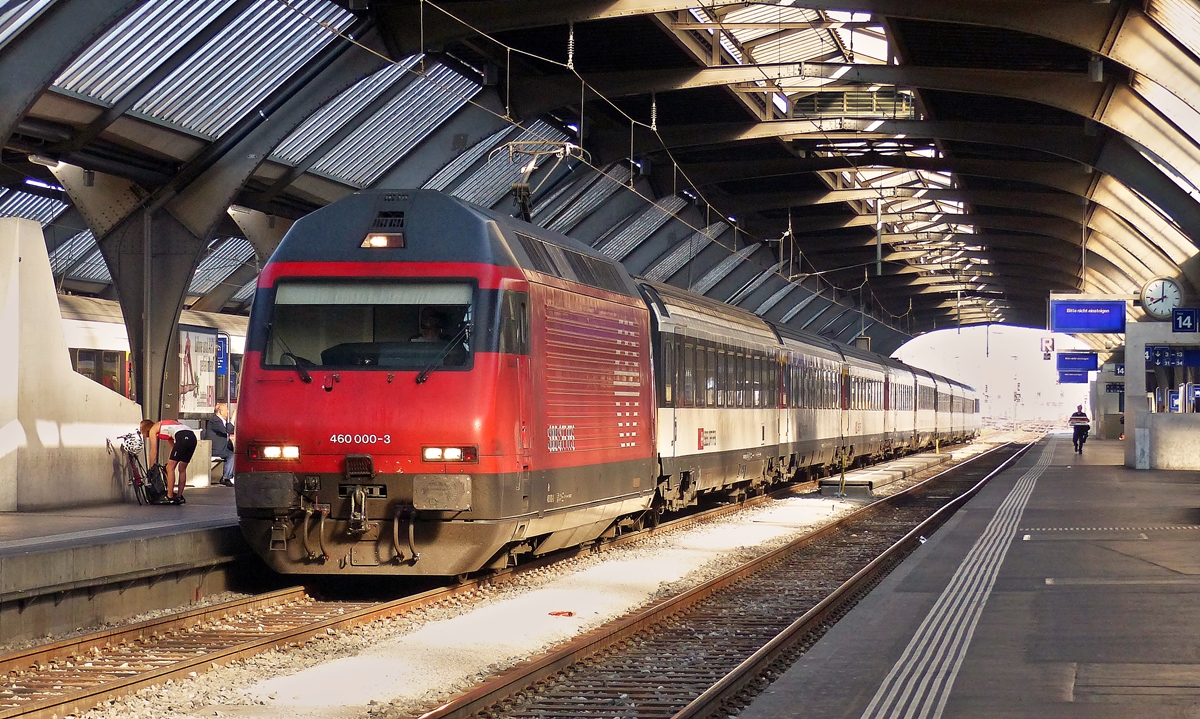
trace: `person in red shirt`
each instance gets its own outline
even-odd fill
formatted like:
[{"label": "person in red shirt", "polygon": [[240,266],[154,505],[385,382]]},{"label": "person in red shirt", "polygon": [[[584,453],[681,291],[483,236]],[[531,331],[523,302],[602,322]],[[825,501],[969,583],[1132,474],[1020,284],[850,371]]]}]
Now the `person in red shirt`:
[{"label": "person in red shirt", "polygon": [[[186,483],[186,469],[194,454],[197,443],[197,437],[191,428],[174,420],[163,420],[157,423],[147,419],[141,422],[140,431],[144,437],[168,441],[171,449],[166,466],[166,488],[168,501],[173,504],[182,504],[186,502],[183,496]],[[157,463],[158,441],[150,441],[149,446],[149,460],[151,468]]]}]

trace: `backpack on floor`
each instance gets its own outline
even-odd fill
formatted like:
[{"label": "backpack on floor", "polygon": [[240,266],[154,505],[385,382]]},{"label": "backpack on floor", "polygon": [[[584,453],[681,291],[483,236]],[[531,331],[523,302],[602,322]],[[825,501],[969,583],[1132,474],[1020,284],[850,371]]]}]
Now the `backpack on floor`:
[{"label": "backpack on floor", "polygon": [[157,464],[150,467],[148,471],[144,489],[148,502],[153,503],[159,503],[168,496],[164,477],[165,473],[165,468],[161,465]]}]

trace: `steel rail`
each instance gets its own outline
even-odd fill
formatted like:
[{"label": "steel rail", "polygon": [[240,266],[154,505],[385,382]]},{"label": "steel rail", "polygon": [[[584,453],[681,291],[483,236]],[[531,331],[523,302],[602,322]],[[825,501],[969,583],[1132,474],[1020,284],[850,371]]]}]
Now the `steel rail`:
[{"label": "steel rail", "polygon": [[66,659],[90,650],[94,647],[120,644],[144,640],[169,632],[186,629],[201,623],[224,618],[234,613],[259,609],[301,599],[306,595],[303,587],[293,587],[200,608],[165,617],[153,619],[114,629],[77,636],[42,645],[35,646],[0,656],[0,674],[6,674],[37,665]]},{"label": "steel rail", "polygon": [[[892,504],[948,474],[959,471],[1014,444],[1009,441],[946,469],[898,493],[872,502],[837,520],[679,595],[663,599],[572,640],[537,659],[518,665],[500,677],[484,683],[421,715],[419,719],[463,719],[474,715],[556,674],[570,666],[622,642],[674,615],[680,614],[702,600],[775,563],[819,540],[836,532],[846,525],[874,513],[884,506]],[[971,491],[975,491],[983,483],[977,483]],[[1026,451],[1027,447],[1019,451],[1014,457]]]},{"label": "steel rail", "polygon": [[759,677],[784,653],[820,625],[832,614],[862,589],[869,586],[894,558],[901,556],[943,523],[993,479],[1021,458],[1035,445],[1036,441],[1028,444],[966,491],[956,497],[910,531],[829,595],[719,681],[674,715],[671,719],[691,719],[710,715],[725,702],[733,698]]},{"label": "steel rail", "polygon": [[[525,573],[569,559],[645,540],[665,533],[678,531],[787,496],[814,489],[820,480],[793,484],[740,502],[719,506],[599,543],[552,554],[492,575],[476,577],[456,585],[431,589],[414,595],[347,612],[336,617],[288,629],[134,675],[32,701],[25,705],[0,709],[0,719],[56,719],[72,712],[77,714],[109,700],[173,679],[178,680],[278,647],[295,646],[327,632],[406,613],[470,593],[486,585],[504,584]],[[6,675],[75,658],[94,650],[154,640],[169,634],[187,630],[241,613],[259,611],[311,598],[304,587],[291,587],[122,627],[78,636],[0,656],[0,674]],[[957,465],[956,469],[995,450],[990,450]]]}]

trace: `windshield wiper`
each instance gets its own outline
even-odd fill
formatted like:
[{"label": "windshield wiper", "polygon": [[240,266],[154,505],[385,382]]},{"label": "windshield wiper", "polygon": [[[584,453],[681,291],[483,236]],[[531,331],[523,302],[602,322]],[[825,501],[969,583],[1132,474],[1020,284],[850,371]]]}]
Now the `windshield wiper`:
[{"label": "windshield wiper", "polygon": [[423,369],[417,376],[415,380],[417,384],[423,384],[436,366],[440,365],[451,349],[455,347],[460,341],[464,340],[473,323],[469,321],[464,323],[458,332],[446,345],[430,364]]},{"label": "windshield wiper", "polygon": [[300,377],[304,383],[312,383],[312,377],[304,368],[300,363],[301,358],[290,352],[284,352],[280,357],[281,359],[286,358],[290,358],[293,360],[294,366]]}]

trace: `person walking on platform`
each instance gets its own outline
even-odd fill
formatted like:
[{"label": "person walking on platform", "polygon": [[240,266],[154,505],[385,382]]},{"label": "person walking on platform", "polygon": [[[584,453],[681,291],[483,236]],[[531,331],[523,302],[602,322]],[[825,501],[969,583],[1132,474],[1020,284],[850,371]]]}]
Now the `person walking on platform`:
[{"label": "person walking on platform", "polygon": [[1076,452],[1081,453],[1084,444],[1090,431],[1090,421],[1087,415],[1083,411],[1082,405],[1078,405],[1076,412],[1071,415],[1068,423],[1073,429],[1073,444]]},{"label": "person walking on platform", "polygon": [[234,478],[234,449],[233,440],[235,429],[229,418],[228,406],[224,403],[216,404],[214,416],[208,420],[206,430],[206,438],[212,442],[211,457],[220,457],[223,461],[221,485],[232,486]]},{"label": "person walking on platform", "polygon": [[[191,428],[175,420],[163,420],[156,423],[151,420],[143,420],[140,429],[144,437],[169,441],[171,448],[166,467],[166,487],[168,502],[175,504],[182,504],[186,502],[183,496],[186,480],[186,469],[194,454],[197,444],[197,436]],[[152,440],[149,444],[149,460],[151,468],[157,463],[158,442]]]}]

